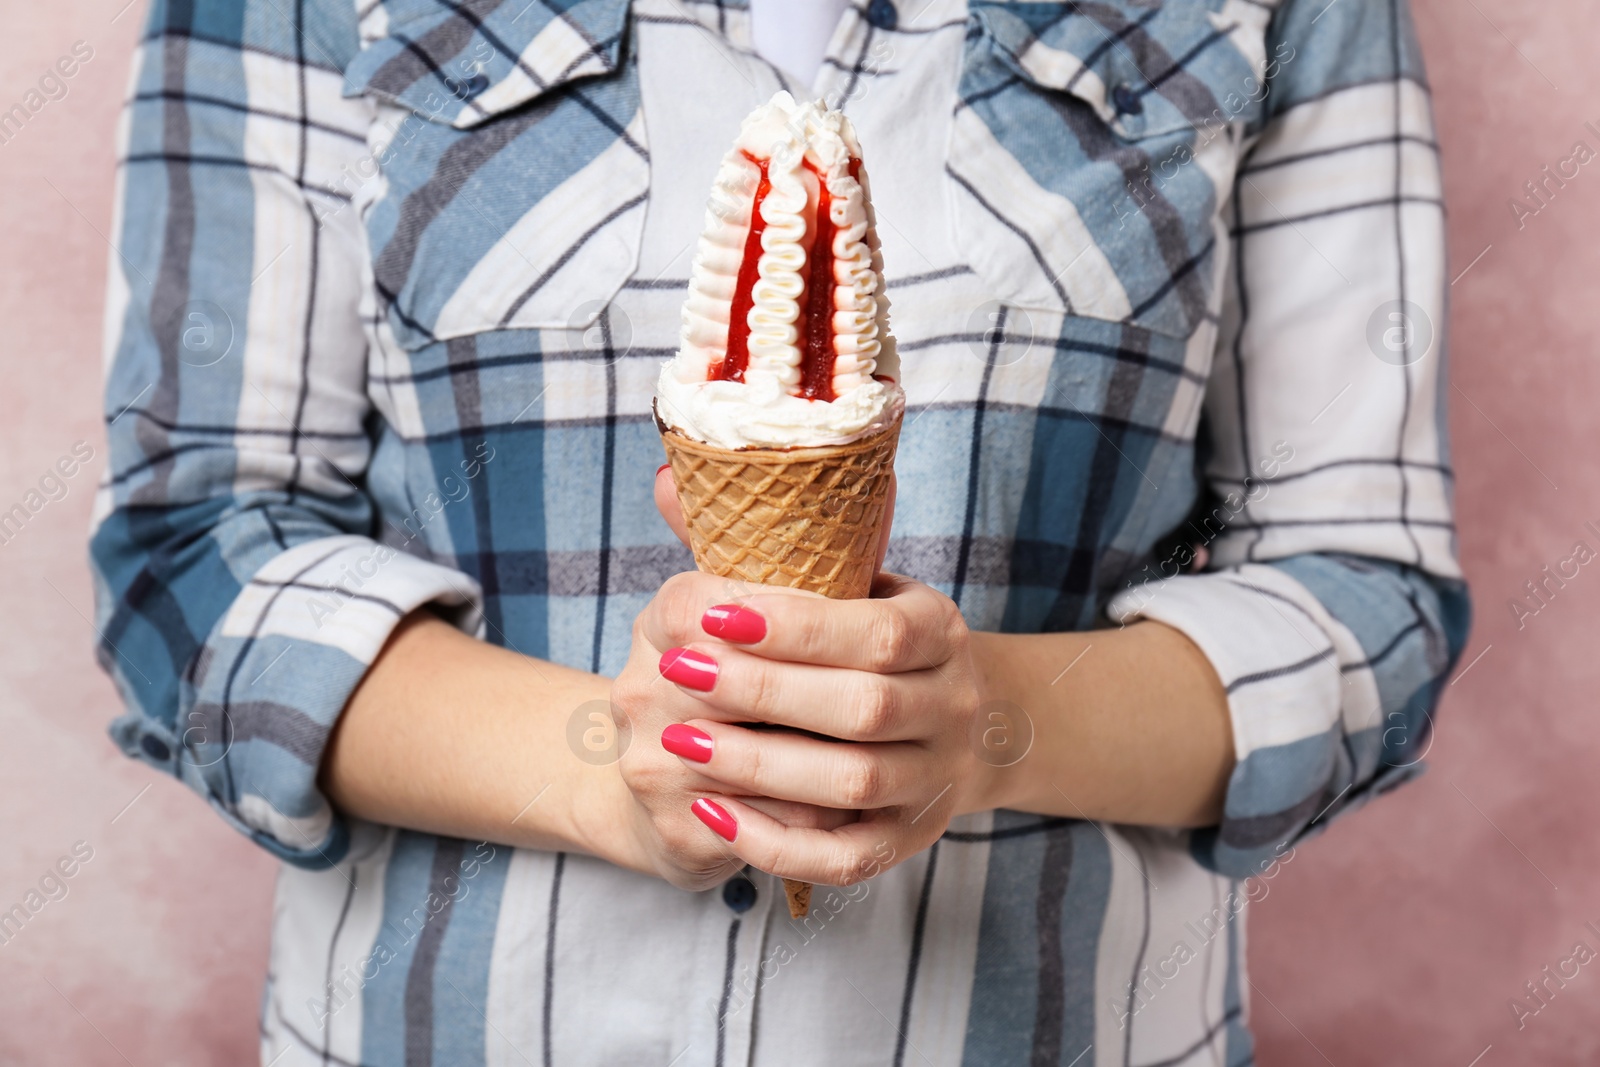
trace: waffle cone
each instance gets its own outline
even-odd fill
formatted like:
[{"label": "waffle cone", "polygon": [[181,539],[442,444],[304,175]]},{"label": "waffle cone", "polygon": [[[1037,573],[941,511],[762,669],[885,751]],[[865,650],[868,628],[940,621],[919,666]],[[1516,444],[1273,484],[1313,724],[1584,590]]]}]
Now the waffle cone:
[{"label": "waffle cone", "polygon": [[791,918],[802,919],[808,915],[813,887],[811,883],[787,878],[782,879]]},{"label": "waffle cone", "polygon": [[899,419],[881,432],[850,444],[812,448],[727,450],[695,441],[667,427],[662,434],[697,567],[704,572],[755,583],[804,589],[840,600],[867,597],[874,576],[878,538],[882,527],[900,425]]},{"label": "waffle cone", "polygon": [[[876,568],[878,540],[884,521],[901,419],[897,418],[888,428],[850,444],[812,448],[727,450],[699,442],[661,424],[661,431],[697,567],[703,572],[754,583],[804,589],[836,599],[856,599],[868,596]],[[808,883],[783,879],[791,916],[800,919],[808,913],[812,886]]]}]

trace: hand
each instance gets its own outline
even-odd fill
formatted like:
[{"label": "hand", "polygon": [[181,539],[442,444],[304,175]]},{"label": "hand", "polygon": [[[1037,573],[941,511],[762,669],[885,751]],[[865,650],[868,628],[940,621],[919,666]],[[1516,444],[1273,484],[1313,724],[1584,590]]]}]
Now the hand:
[{"label": "hand", "polygon": [[[933,844],[956,812],[986,808],[987,769],[969,746],[969,729],[979,701],[966,626],[953,602],[924,584],[881,573],[870,600],[836,601],[799,591],[743,586],[698,574],[675,577],[639,621],[639,632],[652,649],[665,649],[660,668],[678,698],[672,717],[682,721],[662,737],[701,786],[694,813],[722,838],[730,855],[772,874],[830,885],[851,885]],[[834,823],[785,820],[752,796],[848,814]],[[792,728],[778,732],[750,729],[751,722]],[[730,604],[729,587],[750,591]]]},{"label": "hand", "polygon": [[[665,733],[685,720],[706,714],[697,693],[663,679],[663,664],[678,662],[674,649],[694,639],[709,640],[700,623],[707,609],[760,587],[691,572],[671,577],[635,621],[629,661],[611,686],[610,701],[621,727],[631,732],[631,740],[618,764],[627,795],[623,800],[623,815],[632,843],[623,855],[606,854],[615,862],[656,874],[680,888],[699,890],[716,885],[743,867],[746,862],[694,816],[695,803],[710,794],[722,804],[729,787],[704,776],[697,764],[674,757],[660,743]],[[852,820],[855,813],[748,795],[742,801],[781,827],[833,828]]]}]

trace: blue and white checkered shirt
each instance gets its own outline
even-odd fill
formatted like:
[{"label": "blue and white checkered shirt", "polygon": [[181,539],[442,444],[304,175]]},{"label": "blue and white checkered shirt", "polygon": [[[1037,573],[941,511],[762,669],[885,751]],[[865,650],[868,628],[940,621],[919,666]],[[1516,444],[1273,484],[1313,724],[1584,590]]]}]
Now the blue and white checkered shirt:
[{"label": "blue and white checkered shirt", "polygon": [[[262,1025],[262,1062],[289,1065],[1163,1065],[1251,1063],[1241,915],[1305,834],[1417,773],[1439,688],[1463,644],[1469,611],[1454,552],[1444,405],[1445,254],[1439,165],[1421,61],[1404,0],[855,0],[809,90],[753,54],[740,0],[155,0],[124,119],[108,336],[109,472],[93,537],[103,661],[129,706],[111,732],[127,753],[187,782],[232,824],[283,859]],[[1147,616],[1186,632],[1227,685],[1238,759],[1220,827],[1190,833],[998,812],[960,818],[935,846],[866,884],[818,893],[810,920],[790,922],[773,879],[757,872],[697,895],[589,858],[433,837],[345,820],[315,788],[320,752],[348,696],[400,617],[430,602],[488,641],[605,675],[623,665],[633,618],[667,576],[693,565],[651,503],[661,448],[648,409],[660,362],[674,351],[688,265],[717,163],[745,114],[781,87],[847,108],[867,149],[909,405],[898,462],[899,504],[887,566],[948,592],[974,628],[1018,632],[1081,629]]]}]

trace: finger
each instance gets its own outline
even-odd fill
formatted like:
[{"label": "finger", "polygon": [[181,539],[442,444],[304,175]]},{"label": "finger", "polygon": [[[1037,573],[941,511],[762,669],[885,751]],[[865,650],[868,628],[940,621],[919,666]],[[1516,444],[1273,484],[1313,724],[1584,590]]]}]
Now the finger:
[{"label": "finger", "polygon": [[[823,740],[797,733],[756,731],[709,720],[699,719],[667,727],[662,736],[663,746],[683,759],[686,767],[713,781],[711,787],[723,793],[775,798],[828,809],[862,810],[907,804],[926,793],[925,751],[911,743],[851,744]],[[799,824],[768,811],[791,827]]]},{"label": "finger", "polygon": [[[775,799],[768,797],[740,795],[737,799],[746,804],[759,810],[787,827],[794,828],[832,830],[856,820],[860,813],[856,811],[830,808]],[[707,793],[735,792],[707,778],[702,784],[700,792]]]},{"label": "finger", "polygon": [[885,673],[915,671],[941,665],[950,658],[967,629],[953,601],[926,585],[904,577],[879,573],[870,598],[844,601],[763,591],[713,606],[704,612],[699,625],[706,634],[740,646],[765,658]]},{"label": "finger", "polygon": [[760,870],[779,876],[832,886],[849,886],[874,876],[891,865],[897,857],[896,843],[903,835],[899,815],[883,811],[866,813],[858,820],[832,830],[787,827],[738,798],[716,795],[695,801],[695,813],[741,859]]},{"label": "finger", "polygon": [[677,538],[687,547],[689,542],[686,524],[683,517],[674,479],[670,464],[660,466],[656,474],[654,488],[655,501],[661,515]]},{"label": "finger", "polygon": [[771,723],[847,741],[880,742],[920,740],[944,725],[936,710],[952,706],[949,683],[935,670],[890,675],[770,660],[731,647],[699,643],[665,652],[660,661],[661,676],[701,703],[703,717],[725,722]]},{"label": "finger", "polygon": [[720,606],[741,604],[756,594],[775,599],[792,598],[827,602],[820,594],[789,588],[776,589],[695,571],[675,574],[661,585],[655,596],[637,620],[641,634],[659,653],[706,637],[705,619]]}]

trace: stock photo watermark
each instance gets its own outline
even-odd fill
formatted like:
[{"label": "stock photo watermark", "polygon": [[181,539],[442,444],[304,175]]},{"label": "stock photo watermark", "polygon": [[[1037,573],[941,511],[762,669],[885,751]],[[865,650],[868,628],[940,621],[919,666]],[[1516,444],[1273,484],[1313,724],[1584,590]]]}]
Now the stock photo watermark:
[{"label": "stock photo watermark", "polygon": [[[1595,550],[1580,538],[1574,544],[1569,554],[1559,559],[1555,563],[1542,566],[1538,576],[1524,582],[1524,594],[1508,599],[1507,605],[1519,632],[1525,629],[1529,619],[1536,617],[1551,605],[1568,584],[1580,576],[1583,567],[1596,558]],[[1584,531],[1600,540],[1600,530],[1592,520],[1584,525]]]},{"label": "stock photo watermark", "polygon": [[569,317],[567,328],[568,347],[586,362],[602,366],[614,364],[631,352],[633,336],[632,323],[626,312],[605,300],[593,299],[580,303]]},{"label": "stock photo watermark", "polygon": [[469,883],[498,856],[498,850],[489,842],[478,842],[473,847],[473,853],[456,863],[456,873],[445,875],[439,882],[439,889],[430,889],[424,901],[396,923],[392,918],[383,927],[370,952],[353,965],[346,964],[325,982],[323,1001],[308,996],[306,1006],[319,1031],[325,1029],[330,1019],[350,1003],[358,999],[366,985],[376,979],[384,966],[399,958],[399,953],[450,907],[467,897],[471,890]]},{"label": "stock photo watermark", "polygon": [[7,945],[19,935],[25,927],[49,905],[66,899],[70,891],[70,882],[95,855],[93,847],[82,839],[72,844],[70,853],[60,856],[22,897],[20,901],[0,913],[0,947]]},{"label": "stock photo watermark", "polygon": [[995,700],[980,705],[972,720],[969,730],[969,744],[977,758],[988,765],[999,768],[1010,767],[1020,762],[1030,752],[1035,736],[1034,723],[1025,709],[1009,701]]},{"label": "stock photo watermark", "polygon": [[1241,888],[1230,889],[1223,900],[1206,913],[1185,923],[1184,928],[1189,936],[1179,938],[1166,953],[1154,963],[1142,966],[1126,987],[1127,1000],[1112,998],[1107,1002],[1118,1018],[1119,1029],[1125,1029],[1129,1022],[1146,1007],[1167,984],[1175,980],[1186,965],[1201,956],[1202,951],[1227,930],[1249,904],[1258,904],[1270,894],[1270,881],[1295,858],[1295,850],[1285,842],[1275,848],[1277,855],[1261,864],[1259,872],[1238,883]]},{"label": "stock photo watermark", "polygon": [[[1519,231],[1526,229],[1528,221],[1552,206],[1562,190],[1581,176],[1585,167],[1597,157],[1596,151],[1587,141],[1580,139],[1575,142],[1567,155],[1561,158],[1553,165],[1545,164],[1537,176],[1526,181],[1522,187],[1526,198],[1508,197],[1507,205]],[[1600,141],[1600,129],[1592,122],[1586,122],[1583,129]]]},{"label": "stock photo watermark", "polygon": [[825,95],[824,102],[829,109],[840,110],[852,101],[858,101],[865,98],[878,75],[886,72],[886,65],[897,53],[889,38],[875,35],[870,46],[859,58],[844,85]]},{"label": "stock photo watermark", "polygon": [[1370,315],[1366,325],[1365,334],[1369,349],[1381,362],[1400,367],[1411,366],[1424,358],[1433,350],[1434,332],[1431,317],[1419,306],[1409,300],[1392,300],[1379,305]]},{"label": "stock photo watermark", "polygon": [[222,306],[210,300],[196,299],[187,302],[173,311],[168,320],[167,333],[177,338],[177,356],[182,363],[195,368],[204,368],[217,364],[231,352],[235,338],[235,329],[232,317]]},{"label": "stock photo watermark", "polygon": [[[1117,201],[1115,208],[1121,228],[1161,197],[1164,188],[1178,177],[1183,169],[1195,161],[1197,149],[1205,149],[1219,136],[1252,104],[1262,102],[1268,91],[1270,82],[1297,54],[1292,44],[1286,41],[1278,44],[1271,59],[1267,60],[1259,74],[1247,77],[1240,87],[1243,91],[1227,92],[1212,113],[1192,125],[1200,137],[1193,145],[1185,141],[1179,143],[1163,157],[1155,161],[1142,163],[1136,176],[1124,176],[1124,187],[1127,195]],[[1126,212],[1125,205],[1131,201],[1135,210]]]},{"label": "stock photo watermark", "polygon": [[[308,597],[305,603],[315,626],[319,629],[347,604],[359,598],[360,591],[403,549],[380,542],[352,563],[347,561],[340,564],[340,576],[322,592]],[[415,540],[449,505],[461,502],[472,494],[471,484],[495,457],[496,451],[484,441],[479,441],[469,458],[460,461],[461,479],[453,473],[445,475],[439,483],[445,494],[442,498],[437,491],[430,490],[399,526],[406,534],[407,544]]]},{"label": "stock photo watermark", "polygon": [[31,520],[49,505],[64,500],[70,492],[70,481],[96,456],[93,447],[81,439],[73,444],[69,453],[63,455],[41,474],[34,488],[28,489],[17,503],[0,513],[0,546],[7,545],[21,533]]},{"label": "stock photo watermark", "polygon": [[436,491],[430,491],[421,502],[400,525],[406,533],[408,542],[416,539],[428,525],[451,504],[460,503],[471,495],[471,485],[497,454],[496,450],[485,441],[480,441],[474,446],[472,455],[458,463],[462,478],[458,480],[453,473],[445,475],[438,483],[445,494],[442,498]]},{"label": "stock photo watermark", "polygon": [[78,40],[72,44],[70,52],[62,55],[38,77],[34,86],[25,91],[20,100],[4,110],[0,110],[0,146],[8,145],[17,138],[29,122],[49,105],[65,99],[70,93],[70,82],[95,55],[93,47],[85,40]]},{"label": "stock photo watermark", "polygon": [[1295,449],[1284,440],[1274,443],[1271,454],[1257,461],[1260,478],[1247,477],[1243,483],[1243,492],[1230,491],[1209,514],[1201,518],[1199,527],[1192,518],[1186,527],[1196,538],[1186,538],[1159,561],[1145,565],[1141,571],[1126,581],[1125,591],[1139,591],[1145,599],[1123,616],[1131,620],[1157,594],[1152,584],[1155,580],[1174,578],[1186,572],[1249,504],[1259,503],[1270,494],[1271,482],[1295,457]]},{"label": "stock photo watermark", "polygon": [[[1538,1015],[1555,1000],[1568,984],[1579,977],[1583,968],[1596,958],[1596,952],[1584,941],[1577,941],[1569,953],[1552,965],[1546,964],[1537,975],[1523,984],[1527,995],[1508,998],[1507,1004],[1519,1032],[1526,1028],[1528,1020]],[[1591,920],[1585,924],[1585,929],[1600,939],[1600,928]]]},{"label": "stock photo watermark", "polygon": [[1034,337],[1033,321],[1024,309],[994,301],[988,301],[975,308],[968,318],[966,324],[967,348],[974,357],[993,367],[1011,366],[1022,360],[1031,350]]},{"label": "stock photo watermark", "polygon": [[775,979],[784,966],[798,958],[802,950],[809,945],[849,906],[867,899],[871,891],[870,880],[895,861],[896,851],[888,842],[881,842],[873,849],[873,856],[861,864],[862,879],[850,887],[834,888],[813,897],[810,912],[803,920],[788,920],[788,931],[798,937],[798,947],[790,945],[781,928],[775,933],[775,944],[756,965],[744,965],[730,982],[726,1009],[718,1000],[707,1001],[707,1008],[720,1027],[751,1005],[758,989]]},{"label": "stock photo watermark", "polygon": [[615,707],[608,700],[595,700],[583,703],[576,707],[569,717],[566,729],[566,737],[569,749],[583,762],[592,766],[606,766],[616,763],[626,753],[632,732],[626,726],[626,719],[617,715]]}]

